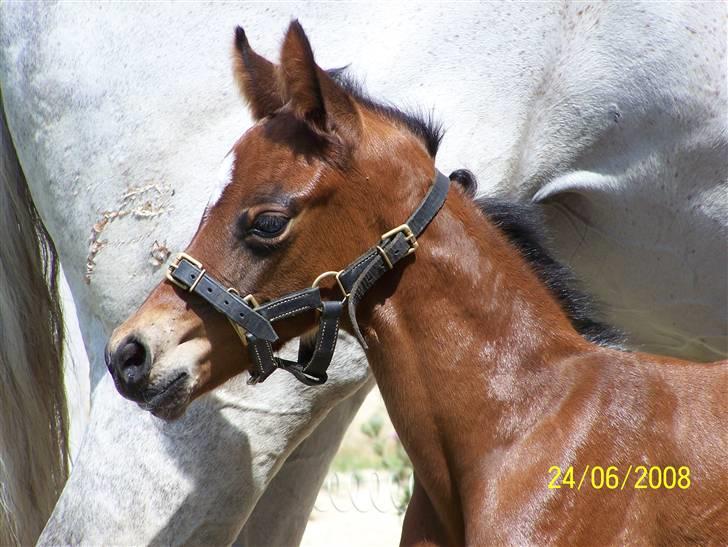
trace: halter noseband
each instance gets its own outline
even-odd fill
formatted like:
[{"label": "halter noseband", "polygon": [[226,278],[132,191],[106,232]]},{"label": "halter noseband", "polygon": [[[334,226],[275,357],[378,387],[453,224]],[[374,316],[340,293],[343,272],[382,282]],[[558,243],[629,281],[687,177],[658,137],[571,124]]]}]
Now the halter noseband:
[{"label": "halter noseband", "polygon": [[[348,314],[356,336],[366,350],[367,346],[356,321],[356,307],[369,289],[401,260],[418,249],[417,239],[442,207],[447,197],[450,179],[437,170],[434,183],[421,203],[406,223],[382,235],[380,242],[342,270],[326,272],[317,277],[312,287],[289,293],[259,306],[252,294],[243,298],[235,289],[226,287],[207,273],[202,264],[188,254],[180,253],[170,265],[166,275],[168,280],[184,290],[198,295],[220,313],[225,315],[247,349],[253,365],[248,383],[255,384],[263,381],[278,368],[288,371],[306,385],[320,385],[327,381],[326,371],[334,354],[338,333],[340,317],[344,304],[348,302]],[[320,311],[320,317],[314,345],[300,343],[296,362],[274,355],[272,345],[278,338],[272,323],[312,310]],[[326,277],[334,277],[343,297],[342,301],[322,301],[318,286]]]}]

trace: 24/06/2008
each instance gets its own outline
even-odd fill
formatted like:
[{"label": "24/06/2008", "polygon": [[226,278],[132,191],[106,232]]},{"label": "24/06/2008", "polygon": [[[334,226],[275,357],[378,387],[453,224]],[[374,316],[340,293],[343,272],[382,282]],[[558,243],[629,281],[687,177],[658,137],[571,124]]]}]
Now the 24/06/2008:
[{"label": "24/06/2008", "polygon": [[[587,465],[581,473],[577,483],[573,466],[569,466],[563,470],[558,466],[551,466],[547,472],[552,475],[548,483],[548,489],[554,489],[567,488],[580,490],[585,482],[594,489],[622,490],[627,486],[636,489],[648,489],[653,490],[662,489],[671,490],[675,488],[685,490],[691,487],[690,469],[686,466],[675,467],[671,466],[636,466],[630,465],[623,476],[617,466],[593,466]],[[634,482],[628,484],[628,479],[634,474]]]}]

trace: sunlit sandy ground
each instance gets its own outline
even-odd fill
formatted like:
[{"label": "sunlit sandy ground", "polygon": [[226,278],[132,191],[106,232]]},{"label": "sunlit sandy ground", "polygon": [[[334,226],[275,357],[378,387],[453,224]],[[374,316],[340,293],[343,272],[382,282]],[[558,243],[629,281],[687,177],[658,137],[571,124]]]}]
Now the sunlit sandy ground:
[{"label": "sunlit sandy ground", "polygon": [[346,546],[355,547],[394,546],[399,544],[402,520],[393,504],[381,490],[382,485],[377,483],[375,472],[363,471],[359,489],[351,488],[353,480],[352,474],[339,474],[340,486],[331,488],[325,485],[318,497],[316,507],[311,515],[301,546],[306,547]]},{"label": "sunlit sandy ground", "polygon": [[387,438],[395,435],[378,391],[374,390],[368,397],[348,430],[332,468],[319,494],[302,541],[301,547],[325,547],[329,546],[366,547],[391,546],[399,545],[402,517],[398,513],[397,506],[402,494],[401,489],[393,479],[390,471],[377,466],[377,457],[373,450],[373,440],[362,433],[362,426],[374,418],[383,421],[380,437]]}]

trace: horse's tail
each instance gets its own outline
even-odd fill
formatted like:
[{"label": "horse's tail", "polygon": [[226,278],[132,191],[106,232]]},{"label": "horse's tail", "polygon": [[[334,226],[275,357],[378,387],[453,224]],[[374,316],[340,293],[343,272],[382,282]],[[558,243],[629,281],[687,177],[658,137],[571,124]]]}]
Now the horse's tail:
[{"label": "horse's tail", "polygon": [[64,330],[59,291],[59,265],[55,247],[35,207],[14,146],[11,139],[0,93],[0,347],[0,545],[26,545],[35,543],[52,511],[68,476],[67,413],[63,368],[63,350]]}]

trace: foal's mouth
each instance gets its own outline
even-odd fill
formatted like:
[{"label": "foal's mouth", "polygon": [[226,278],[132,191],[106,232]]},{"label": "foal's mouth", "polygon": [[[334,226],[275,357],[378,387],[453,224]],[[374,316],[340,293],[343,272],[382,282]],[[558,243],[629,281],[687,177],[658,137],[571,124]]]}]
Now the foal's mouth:
[{"label": "foal's mouth", "polygon": [[168,420],[172,420],[180,417],[184,412],[190,399],[191,388],[188,381],[190,377],[187,372],[181,372],[166,383],[148,388],[144,393],[143,402],[138,403],[141,408],[150,412],[156,417]]}]

